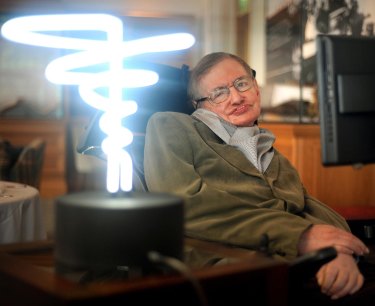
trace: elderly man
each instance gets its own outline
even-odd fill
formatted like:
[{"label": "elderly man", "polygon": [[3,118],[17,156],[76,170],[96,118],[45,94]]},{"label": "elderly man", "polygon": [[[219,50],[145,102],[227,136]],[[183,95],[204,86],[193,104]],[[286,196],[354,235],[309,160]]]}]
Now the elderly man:
[{"label": "elderly man", "polygon": [[305,189],[296,170],[285,157],[273,147],[275,138],[270,131],[260,128],[257,123],[261,110],[260,92],[255,77],[255,73],[244,60],[234,55],[222,52],[217,52],[204,56],[190,73],[189,94],[196,109],[191,115],[171,112],[155,113],[149,121],[146,134],[145,157],[145,174],[148,190],[156,192],[171,192],[185,198],[185,220],[186,236],[213,241],[253,250],[258,249],[263,234],[268,236],[268,251],[275,257],[290,260],[311,251],[327,246],[334,246],[339,254],[335,259],[321,267],[315,276],[321,291],[334,300],[353,294],[361,288],[365,279],[359,270],[353,255],[363,255],[369,252],[364,243],[350,233],[349,227],[343,218],[327,206],[310,196]]}]

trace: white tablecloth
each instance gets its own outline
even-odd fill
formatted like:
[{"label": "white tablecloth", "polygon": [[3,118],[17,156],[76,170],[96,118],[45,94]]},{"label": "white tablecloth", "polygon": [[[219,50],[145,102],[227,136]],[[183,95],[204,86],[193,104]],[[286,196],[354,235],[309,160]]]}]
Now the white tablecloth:
[{"label": "white tablecloth", "polygon": [[39,194],[38,190],[33,187],[19,183],[0,181],[0,244],[8,243],[32,241],[46,239],[46,234],[41,206]]}]

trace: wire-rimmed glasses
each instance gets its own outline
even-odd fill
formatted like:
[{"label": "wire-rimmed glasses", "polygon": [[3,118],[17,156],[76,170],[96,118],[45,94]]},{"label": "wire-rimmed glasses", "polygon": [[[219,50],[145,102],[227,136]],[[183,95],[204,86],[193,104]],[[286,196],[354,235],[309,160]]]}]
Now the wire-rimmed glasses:
[{"label": "wire-rimmed glasses", "polygon": [[233,87],[239,92],[244,92],[254,87],[254,77],[252,76],[247,75],[239,78],[233,81],[232,85],[228,86],[219,87],[213,90],[208,96],[197,99],[195,102],[198,103],[208,100],[210,102],[215,104],[219,104],[224,102],[228,100],[230,96],[230,88]]}]

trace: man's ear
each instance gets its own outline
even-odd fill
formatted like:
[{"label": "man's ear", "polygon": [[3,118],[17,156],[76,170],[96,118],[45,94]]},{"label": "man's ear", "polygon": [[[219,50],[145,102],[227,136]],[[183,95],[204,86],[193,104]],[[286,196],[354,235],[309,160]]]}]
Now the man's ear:
[{"label": "man's ear", "polygon": [[256,79],[254,79],[255,84],[255,88],[257,96],[261,95],[260,94],[259,87],[257,83]]}]

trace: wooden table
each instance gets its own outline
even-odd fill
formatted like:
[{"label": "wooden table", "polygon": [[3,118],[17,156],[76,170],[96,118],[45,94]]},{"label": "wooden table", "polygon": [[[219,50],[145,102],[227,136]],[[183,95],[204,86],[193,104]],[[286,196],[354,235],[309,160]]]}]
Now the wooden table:
[{"label": "wooden table", "polygon": [[52,241],[15,244],[0,246],[0,304],[5,306],[30,305],[91,305],[170,305],[178,306],[191,305],[238,305],[242,304],[251,305],[287,305],[287,265],[273,260],[255,252],[251,253],[201,241],[186,239],[186,245],[196,248],[208,253],[213,252],[234,259],[234,262],[217,266],[191,269],[191,275],[198,283],[203,291],[203,299],[198,299],[199,295],[187,278],[179,274],[171,272],[165,274],[144,276],[140,278],[82,284],[55,273],[53,251],[54,245]]}]

